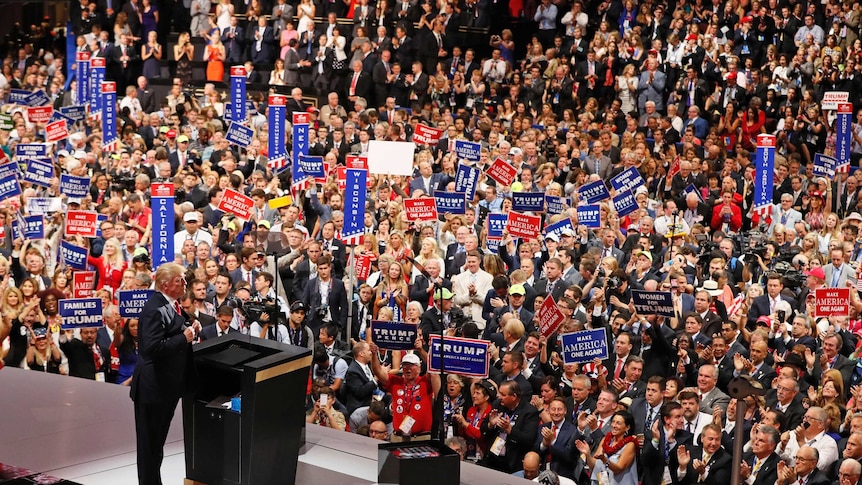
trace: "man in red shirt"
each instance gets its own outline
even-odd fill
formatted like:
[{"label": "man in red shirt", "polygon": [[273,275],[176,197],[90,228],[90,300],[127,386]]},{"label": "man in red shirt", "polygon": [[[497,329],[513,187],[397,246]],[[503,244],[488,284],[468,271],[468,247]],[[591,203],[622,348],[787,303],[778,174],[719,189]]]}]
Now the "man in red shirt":
[{"label": "man in red shirt", "polygon": [[136,231],[142,238],[151,223],[151,214],[152,210],[146,206],[141,198],[139,194],[130,194],[127,199],[127,205],[128,209],[127,216],[127,220],[128,226]]},{"label": "man in red shirt", "polygon": [[715,206],[712,215],[711,226],[715,232],[721,230],[726,234],[731,233],[736,233],[742,227],[742,217],[741,208],[733,202],[734,192],[727,190],[722,193],[722,203]]}]

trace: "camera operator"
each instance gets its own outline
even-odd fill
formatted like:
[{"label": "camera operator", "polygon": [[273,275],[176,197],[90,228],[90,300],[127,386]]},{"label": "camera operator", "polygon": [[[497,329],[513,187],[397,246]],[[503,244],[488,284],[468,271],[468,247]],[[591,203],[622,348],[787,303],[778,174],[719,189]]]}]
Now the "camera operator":
[{"label": "camera operator", "polygon": [[616,309],[628,311],[631,298],[631,294],[632,284],[629,276],[623,269],[616,269],[604,282],[604,293],[609,310],[612,307]]},{"label": "camera operator", "polygon": [[285,318],[289,318],[288,305],[286,301],[280,296],[278,296],[273,288],[274,281],[274,276],[270,273],[266,271],[262,271],[255,276],[254,282],[255,290],[255,295],[252,299],[253,302],[264,302],[272,304],[277,304],[279,313],[283,314]]},{"label": "camera operator", "polygon": [[314,345],[313,335],[310,328],[305,324],[306,312],[306,306],[300,301],[296,301],[290,307],[290,316],[288,322],[288,330],[289,344],[305,348],[313,349]]}]

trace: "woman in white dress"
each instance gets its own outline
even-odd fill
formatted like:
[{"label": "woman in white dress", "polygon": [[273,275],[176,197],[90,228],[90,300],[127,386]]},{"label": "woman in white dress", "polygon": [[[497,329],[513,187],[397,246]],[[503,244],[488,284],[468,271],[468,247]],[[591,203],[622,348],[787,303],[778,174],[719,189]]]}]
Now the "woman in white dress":
[{"label": "woman in white dress", "polygon": [[621,111],[624,113],[629,113],[635,109],[635,103],[636,99],[635,95],[638,84],[638,79],[635,75],[635,68],[634,64],[628,64],[623,70],[623,74],[617,77],[617,82],[616,89],[619,94],[619,98],[621,102]]},{"label": "woman in white dress", "polygon": [[302,0],[297,9],[299,17],[297,26],[298,36],[301,37],[303,33],[307,31],[311,28],[313,28],[313,20],[315,16],[316,10],[314,3],[310,0]]},{"label": "woman in white dress", "polygon": [[234,7],[230,0],[221,0],[216,7],[216,24],[219,28],[219,32],[223,32],[230,27],[230,20],[234,13]]}]

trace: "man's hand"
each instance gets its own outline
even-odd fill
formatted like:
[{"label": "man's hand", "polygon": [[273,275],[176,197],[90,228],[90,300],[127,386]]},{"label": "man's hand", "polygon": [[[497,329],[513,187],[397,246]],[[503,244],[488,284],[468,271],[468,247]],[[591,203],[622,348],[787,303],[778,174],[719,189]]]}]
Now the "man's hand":
[{"label": "man's hand", "polygon": [[677,449],[677,455],[679,467],[681,469],[685,469],[691,461],[691,457],[689,452],[684,445],[680,445]]}]

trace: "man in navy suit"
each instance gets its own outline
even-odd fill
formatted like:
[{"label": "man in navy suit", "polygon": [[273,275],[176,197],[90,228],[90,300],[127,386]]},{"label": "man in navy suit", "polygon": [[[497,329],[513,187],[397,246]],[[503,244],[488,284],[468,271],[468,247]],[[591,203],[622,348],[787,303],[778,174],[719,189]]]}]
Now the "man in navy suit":
[{"label": "man in navy suit", "polygon": [[174,263],[167,263],[159,266],[154,279],[156,291],[152,298],[145,304],[139,319],[139,332],[138,359],[131,386],[131,397],[134,401],[137,442],[137,459],[138,479],[140,484],[161,484],[160,470],[163,458],[163,450],[172,419],[180,397],[186,393],[193,378],[192,341],[202,332],[199,322],[188,325],[178,300],[186,290],[185,267]]},{"label": "man in navy suit", "polygon": [[706,425],[701,433],[702,447],[694,447],[690,450],[681,451],[678,456],[678,465],[677,476],[679,485],[691,485],[701,483],[707,485],[725,485],[730,482],[732,455],[721,447],[722,430],[718,425],[710,423]]},{"label": "man in navy suit", "polygon": [[262,16],[258,18],[258,23],[256,27],[250,30],[248,34],[252,61],[255,65],[272,63],[274,56],[274,35],[273,28],[267,24],[267,19]]},{"label": "man in navy suit", "polygon": [[255,248],[243,247],[240,252],[241,266],[230,272],[231,284],[235,286],[238,281],[247,281],[253,289],[254,285],[254,281],[258,273],[256,266],[257,260],[259,256]]},{"label": "man in navy suit", "polygon": [[634,399],[629,407],[629,411],[633,416],[635,424],[633,432],[635,435],[644,434],[646,440],[652,440],[652,423],[659,418],[661,409],[664,402],[665,381],[663,377],[659,376],[651,376],[647,382],[645,396]]},{"label": "man in navy suit", "polygon": [[790,304],[791,308],[798,308],[796,300],[781,293],[784,288],[783,278],[777,273],[771,272],[767,274],[766,294],[755,298],[752,303],[752,307],[748,315],[748,323],[749,327],[754,327],[758,318],[762,316],[769,316],[773,314],[775,310],[775,305],[780,301],[786,301]]},{"label": "man in navy suit", "polygon": [[243,58],[243,44],[244,38],[243,33],[243,28],[237,25],[239,19],[235,16],[231,16],[231,25],[222,31],[221,40],[225,46],[226,62],[232,65],[241,63]]},{"label": "man in navy suit", "polygon": [[779,431],[775,427],[759,424],[755,436],[751,443],[752,451],[744,454],[742,463],[740,467],[740,479],[745,481],[757,470],[756,476],[751,485],[773,485],[778,478],[777,465],[781,459],[775,451],[780,441]]},{"label": "man in navy suit", "polygon": [[227,305],[222,305],[217,311],[217,319],[215,324],[203,327],[200,336],[202,340],[214,339],[230,333],[235,333],[238,331],[230,326],[234,316],[233,309]]},{"label": "man in navy suit", "polygon": [[332,278],[332,256],[323,253],[317,260],[317,277],[312,279],[306,284],[299,300],[309,306],[307,325],[313,331],[316,339],[320,332],[320,328],[326,323],[332,322],[340,327],[340,334],[344,335],[347,323],[348,303],[346,290],[343,282]]},{"label": "man in navy suit", "polygon": [[374,392],[377,388],[377,381],[373,378],[373,374],[370,367],[372,356],[368,343],[360,341],[354,345],[352,354],[355,359],[349,365],[344,379],[345,403],[349,415],[358,408],[370,405]]},{"label": "man in navy suit", "polygon": [[566,407],[563,398],[555,397],[548,406],[548,411],[551,417],[551,422],[545,424],[540,428],[533,450],[542,457],[542,465],[557,473],[570,479],[574,479],[574,468],[579,455],[575,453],[574,443],[576,439],[584,439],[575,425],[566,420]]},{"label": "man in navy suit", "polygon": [[424,161],[419,164],[419,176],[415,177],[410,183],[410,193],[407,195],[413,196],[417,190],[432,197],[435,190],[442,190],[440,185],[449,179],[444,173],[433,173],[431,165],[428,161]]},{"label": "man in navy suit", "polygon": [[677,402],[667,402],[662,406],[660,418],[653,423],[651,432],[653,437],[650,441],[645,442],[641,454],[641,462],[653,465],[644,470],[642,485],[658,485],[662,483],[666,471],[670,476],[673,482],[677,484],[678,460],[678,449],[683,447],[688,448],[692,442],[692,434],[682,429],[684,419],[681,405]]}]

